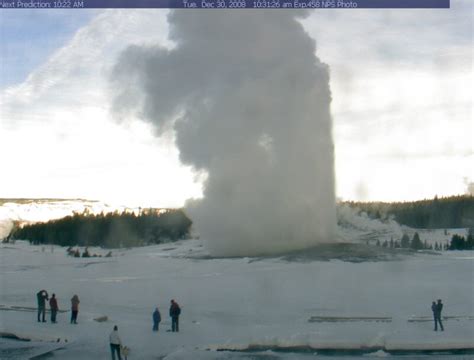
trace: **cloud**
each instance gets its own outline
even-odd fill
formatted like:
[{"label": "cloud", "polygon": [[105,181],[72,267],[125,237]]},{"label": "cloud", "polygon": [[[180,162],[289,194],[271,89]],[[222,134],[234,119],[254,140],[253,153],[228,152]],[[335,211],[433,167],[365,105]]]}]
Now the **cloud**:
[{"label": "cloud", "polygon": [[38,197],[77,197],[97,199],[132,205],[179,206],[189,197],[200,195],[200,185],[194,183],[190,169],[179,165],[177,150],[169,147],[169,141],[156,142],[151,128],[137,122],[117,123],[109,114],[108,81],[110,68],[123,48],[131,44],[144,44],[148,42],[168,44],[167,34],[166,11],[128,11],[106,11],[99,14],[88,24],[77,31],[67,44],[52,54],[49,60],[33,71],[23,83],[3,90],[0,97],[0,105],[2,112],[0,127],[0,152],[11,155],[2,158],[2,173],[9,174],[0,178],[1,196]]},{"label": "cloud", "polygon": [[2,57],[2,65],[0,69],[0,90],[25,80],[31,70],[44,63],[57,48],[65,45],[78,28],[84,26],[97,14],[97,10],[90,10],[86,9],[76,12],[74,16],[70,16],[70,10],[55,9],[55,11],[38,11],[34,9],[19,11],[0,11],[0,33],[2,37],[1,53]]},{"label": "cloud", "polygon": [[[372,10],[321,12],[316,11],[303,22],[307,31],[317,40],[318,53],[322,60],[330,64],[336,154],[337,192],[340,197],[361,199],[354,189],[358,173],[365,171],[365,185],[369,190],[369,200],[409,199],[464,193],[462,178],[466,176],[472,156],[473,110],[472,93],[474,93],[473,56],[472,47],[473,3],[465,0],[453,2],[450,11],[426,10],[408,11],[396,10]],[[406,169],[417,173],[422,182],[408,184],[401,177],[400,163]],[[429,181],[428,173],[444,177],[439,181]],[[449,173],[438,169],[454,169]]]},{"label": "cloud", "polygon": [[[354,198],[361,171],[369,175],[363,177],[371,199],[415,199],[421,197],[465,192],[464,177],[472,177],[469,171],[472,161],[472,94],[474,90],[472,40],[473,13],[471,0],[452,1],[451,10],[381,11],[314,11],[303,23],[306,30],[315,41],[318,58],[330,65],[330,80],[336,156],[337,194],[344,198]],[[137,119],[124,116],[120,124],[108,112],[110,69],[123,49],[132,44],[139,45],[160,43],[163,48],[172,49],[173,43],[168,38],[167,11],[108,10],[100,13],[74,35],[43,64],[34,70],[23,83],[0,91],[0,151],[7,156],[2,156],[2,173],[9,174],[0,178],[0,187],[4,196],[73,196],[103,198],[126,197],[156,202],[160,197],[173,204],[182,203],[186,197],[198,195],[191,171],[184,171],[178,163],[178,151],[169,147],[169,136],[155,144],[151,128],[133,122]],[[408,184],[399,173],[416,172],[419,182]],[[30,24],[27,10],[11,19],[3,14],[2,20],[12,21],[24,16],[25,23]],[[180,189],[172,193],[163,189],[174,188],[174,181],[168,179],[180,179]],[[132,184],[135,191],[128,193],[122,190]],[[10,53],[18,64],[26,60]],[[39,16],[46,18],[52,14],[45,10]],[[142,183],[139,197],[136,183]],[[153,184],[156,191],[149,199]],[[34,39],[37,32],[31,32],[29,36]],[[430,181],[434,173],[437,181]]]},{"label": "cloud", "polygon": [[471,181],[467,178],[464,179],[464,180],[466,187],[466,194],[469,195],[474,196],[474,182]]}]

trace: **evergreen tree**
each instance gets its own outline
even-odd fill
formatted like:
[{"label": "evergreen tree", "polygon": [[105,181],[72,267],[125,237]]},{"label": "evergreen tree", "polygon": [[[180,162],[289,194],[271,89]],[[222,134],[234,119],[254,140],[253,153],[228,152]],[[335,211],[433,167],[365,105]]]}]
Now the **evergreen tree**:
[{"label": "evergreen tree", "polygon": [[447,228],[460,228],[472,226],[472,220],[474,217],[474,196],[470,195],[462,195],[443,198],[436,197],[431,200],[425,200],[412,202],[394,203],[387,203],[373,202],[369,203],[351,202],[346,202],[350,207],[358,208],[360,212],[365,212],[372,218],[388,218],[392,217],[399,223],[416,228],[445,228],[445,235],[448,235]]},{"label": "evergreen tree", "polygon": [[465,250],[466,248],[466,243],[465,238],[459,235],[456,234],[452,236],[451,241],[451,242],[448,249],[451,250]]},{"label": "evergreen tree", "polygon": [[164,210],[151,209],[141,212],[138,216],[133,213],[119,212],[95,215],[87,212],[81,214],[75,213],[71,216],[43,223],[37,223],[15,228],[11,235],[12,239],[23,239],[28,240],[33,244],[55,244],[63,246],[81,246],[128,247],[168,241],[174,241],[186,238],[189,234],[192,222],[182,210]]},{"label": "evergreen tree", "polygon": [[401,240],[401,248],[409,248],[410,244],[410,240],[407,234],[404,234]]},{"label": "evergreen tree", "polygon": [[468,234],[466,241],[466,250],[474,250],[474,235],[471,233]]},{"label": "evergreen tree", "polygon": [[474,235],[474,226],[473,228],[472,226],[468,228],[467,233],[467,237],[471,236],[472,238]]},{"label": "evergreen tree", "polygon": [[412,249],[419,250],[423,248],[423,243],[422,243],[418,233],[416,231],[411,242],[411,246],[410,246]]}]

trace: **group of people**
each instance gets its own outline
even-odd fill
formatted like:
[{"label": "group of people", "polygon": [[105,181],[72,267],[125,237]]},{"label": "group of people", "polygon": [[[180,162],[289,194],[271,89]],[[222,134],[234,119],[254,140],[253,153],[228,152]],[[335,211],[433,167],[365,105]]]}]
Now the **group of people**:
[{"label": "group of people", "polygon": [[438,299],[437,302],[433,301],[431,307],[432,313],[433,311],[434,323],[434,331],[438,331],[438,324],[439,322],[440,329],[441,331],[445,331],[441,320],[441,313],[443,308],[443,304],[441,299]]},{"label": "group of people", "polygon": [[[174,332],[179,332],[179,317],[181,313],[181,309],[178,303],[173,299],[172,298],[169,311],[169,315],[171,318],[171,331]],[[153,326],[152,330],[154,331],[158,331],[159,329],[159,324],[161,321],[161,315],[159,311],[158,307],[156,307],[155,310],[152,315],[153,322]]]},{"label": "group of people", "polygon": [[[55,294],[52,294],[51,298],[49,298],[48,292],[43,289],[36,294],[38,307],[37,320],[39,322],[46,322],[45,314],[46,312],[46,304],[48,300],[51,313],[51,322],[56,323],[57,314],[59,309],[58,302]],[[123,347],[121,339],[118,333],[118,327],[115,325],[109,337],[110,347],[113,360],[115,360],[117,354],[118,360],[121,360],[121,353],[127,358],[129,349],[127,347]],[[179,317],[181,313],[181,309],[178,303],[173,298],[170,302],[169,315],[171,318],[171,332],[179,332]],[[71,324],[77,324],[77,319],[80,301],[78,295],[75,294],[71,299]],[[157,306],[152,314],[153,326],[152,330],[157,332],[159,329],[159,324],[161,321],[161,315]]]},{"label": "group of people", "polygon": [[[109,334],[110,351],[111,349],[112,360],[115,360],[117,355],[118,360],[121,360],[121,354],[123,354],[126,360],[129,352],[128,347],[122,345],[122,342],[118,332],[118,326],[114,326],[113,331]],[[181,313],[181,309],[178,303],[172,298],[168,315],[171,317],[171,322],[172,326],[171,331],[174,332],[179,332],[179,317]],[[159,324],[161,321],[161,315],[157,306],[152,315],[153,324],[152,331],[156,332],[159,331]]]},{"label": "group of people", "polygon": [[[37,319],[38,322],[46,322],[45,316],[46,306],[46,301],[49,301],[51,313],[51,322],[56,323],[57,313],[59,309],[56,295],[53,293],[50,299],[47,291],[43,289],[37,293],[38,310]],[[128,354],[128,348],[124,347],[122,349],[122,343],[119,335],[118,334],[118,327],[115,325],[113,330],[109,337],[112,359],[115,360],[115,355],[117,354],[118,360],[121,360],[121,348],[125,356]],[[179,332],[179,317],[181,313],[181,309],[178,303],[173,298],[170,303],[169,314],[171,318],[171,332]],[[443,304],[441,299],[438,299],[437,302],[433,301],[431,307],[434,319],[434,331],[438,331],[438,323],[441,331],[445,331],[441,319],[441,315],[443,308]],[[78,296],[74,295],[71,299],[71,323],[77,324],[77,318],[80,302]],[[152,315],[153,324],[152,331],[159,332],[159,325],[161,321],[161,315],[157,306]]]},{"label": "group of people", "polygon": [[[37,322],[46,322],[45,316],[46,310],[46,302],[49,301],[50,310],[51,314],[51,323],[57,323],[57,314],[59,310],[58,302],[55,294],[52,294],[51,298],[49,298],[48,292],[43,289],[36,294],[38,307],[37,318]],[[74,295],[71,299],[71,315],[70,324],[77,324],[77,318],[79,309],[79,305],[80,301],[77,295]]]}]

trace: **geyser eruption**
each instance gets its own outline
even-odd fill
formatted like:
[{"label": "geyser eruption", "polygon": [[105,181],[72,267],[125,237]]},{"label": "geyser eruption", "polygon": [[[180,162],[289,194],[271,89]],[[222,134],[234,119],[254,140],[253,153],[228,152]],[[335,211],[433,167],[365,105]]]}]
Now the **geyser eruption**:
[{"label": "geyser eruption", "polygon": [[207,242],[208,249],[215,256],[246,256],[281,253],[313,246],[319,243],[333,241],[336,231],[336,219],[334,185],[334,152],[331,132],[330,97],[328,68],[315,57],[315,45],[295,16],[304,16],[306,12],[270,11],[186,11],[173,11],[169,17],[171,39],[176,43],[174,48],[131,46],[123,53],[115,68],[114,78],[116,93],[114,109],[120,113],[135,111],[144,119],[154,124],[159,134],[173,128],[182,163],[192,165],[197,172],[207,172],[203,199],[187,203],[188,211],[198,231]]}]

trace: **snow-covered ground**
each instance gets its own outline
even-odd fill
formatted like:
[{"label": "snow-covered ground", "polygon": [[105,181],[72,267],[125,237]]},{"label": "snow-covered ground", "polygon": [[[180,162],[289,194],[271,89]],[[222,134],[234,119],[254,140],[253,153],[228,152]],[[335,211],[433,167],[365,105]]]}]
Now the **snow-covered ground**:
[{"label": "snow-covered ground", "polygon": [[[245,258],[217,259],[209,258],[200,240],[189,240],[181,242],[117,251],[110,258],[68,258],[65,248],[33,246],[21,241],[0,245],[0,332],[14,334],[34,341],[0,340],[0,359],[24,359],[55,348],[52,358],[65,359],[109,359],[108,336],[114,325],[118,325],[123,342],[132,349],[129,359],[296,359],[331,354],[335,360],[341,353],[327,349],[358,350],[365,348],[373,356],[393,356],[399,350],[455,349],[474,348],[474,252],[402,253],[388,261],[378,261],[374,258],[359,262],[348,262],[330,258],[290,262],[287,258]],[[27,309],[36,307],[36,292],[43,288],[57,295],[60,309],[69,310],[71,296],[77,293],[81,301],[77,326],[69,324],[69,312],[58,314],[58,324],[36,323],[36,313]],[[445,332],[434,332],[431,320],[431,301],[442,298],[445,305],[443,315],[454,317],[444,320]],[[166,332],[171,327],[168,312],[170,299],[176,299],[182,308],[179,333]],[[160,308],[163,319],[158,333],[152,333],[151,314],[156,305]],[[430,236],[438,241],[445,236],[443,230],[421,232],[422,239]],[[446,359],[454,356],[430,354],[430,358]],[[92,319],[105,315],[110,320],[98,323]],[[243,350],[253,346],[253,352],[235,352],[218,350]],[[453,358],[469,359],[474,357],[473,352]],[[104,250],[92,248],[92,252],[106,254]],[[276,351],[292,347],[290,352]]]}]

